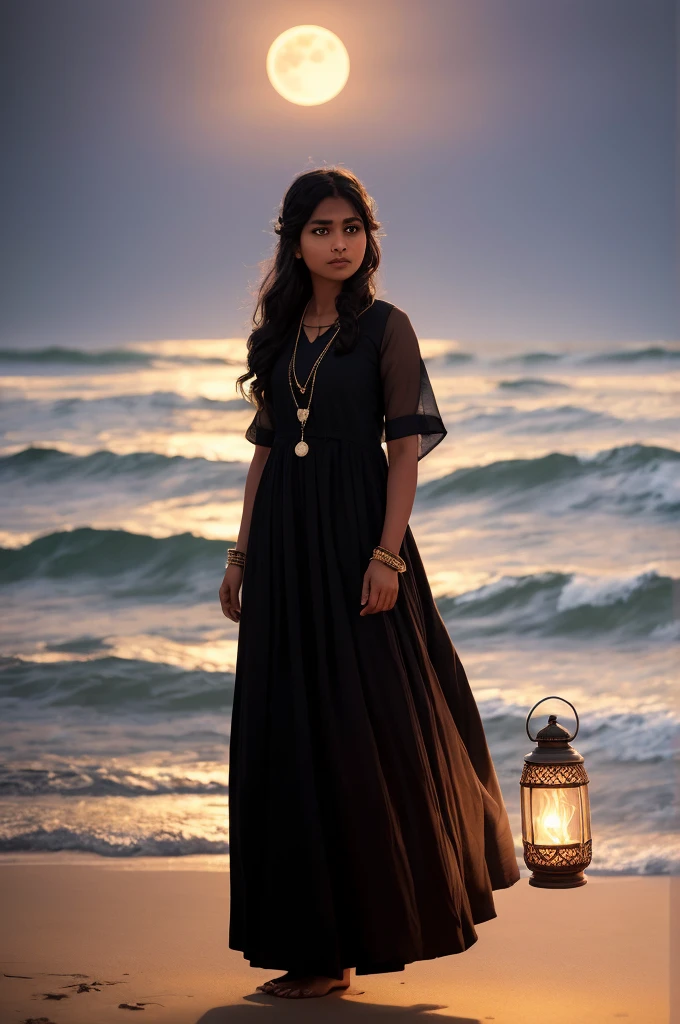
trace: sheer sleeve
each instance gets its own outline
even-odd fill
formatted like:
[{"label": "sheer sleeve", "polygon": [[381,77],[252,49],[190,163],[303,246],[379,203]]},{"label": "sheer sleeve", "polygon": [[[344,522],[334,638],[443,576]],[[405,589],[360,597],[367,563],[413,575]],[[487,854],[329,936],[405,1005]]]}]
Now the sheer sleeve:
[{"label": "sheer sleeve", "polygon": [[381,346],[380,363],[385,413],[384,439],[388,441],[418,433],[418,461],[430,451],[446,436],[447,432],[440,415],[424,361],[421,356],[418,340],[407,314],[395,306],[388,316]]},{"label": "sheer sleeve", "polygon": [[245,432],[245,437],[254,444],[270,447],[273,443],[275,435],[275,422],[273,410],[265,395],[263,408],[257,410],[253,419]]}]

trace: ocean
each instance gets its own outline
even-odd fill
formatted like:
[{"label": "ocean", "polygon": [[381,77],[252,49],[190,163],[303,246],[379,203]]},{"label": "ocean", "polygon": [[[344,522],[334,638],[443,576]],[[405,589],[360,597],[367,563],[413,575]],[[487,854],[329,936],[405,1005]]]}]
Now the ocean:
[{"label": "ocean", "polygon": [[[244,339],[158,341],[106,350],[56,347],[0,350],[3,381],[0,414],[0,593],[3,603],[0,631],[0,853],[78,851],[109,858],[213,856],[228,860],[228,749],[238,626],[222,615],[218,598],[227,544],[237,536],[245,478],[253,446],[242,436],[255,410],[234,391],[246,357]],[[524,728],[528,711],[543,697],[560,696],[575,706],[580,722],[574,746],[584,755],[592,804],[593,860],[586,874],[670,874],[680,866],[677,795],[680,604],[680,348],[665,344],[611,347],[601,351],[462,349],[450,340],[422,340],[421,346],[448,435],[422,462],[411,524],[443,619],[470,678],[502,787],[523,869],[518,789],[524,754],[534,747]],[[554,710],[563,725],[576,727],[570,706],[550,700],[531,717],[532,736]]]}]

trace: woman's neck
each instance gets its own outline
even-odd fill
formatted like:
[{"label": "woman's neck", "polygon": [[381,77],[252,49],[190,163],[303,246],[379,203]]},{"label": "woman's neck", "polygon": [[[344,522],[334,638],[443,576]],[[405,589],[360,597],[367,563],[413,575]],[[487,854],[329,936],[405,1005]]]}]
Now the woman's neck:
[{"label": "woman's neck", "polygon": [[334,320],[337,315],[336,299],[342,288],[342,283],[320,278],[313,278],[312,282],[313,290],[312,296],[307,307],[307,316],[318,319],[329,317]]}]

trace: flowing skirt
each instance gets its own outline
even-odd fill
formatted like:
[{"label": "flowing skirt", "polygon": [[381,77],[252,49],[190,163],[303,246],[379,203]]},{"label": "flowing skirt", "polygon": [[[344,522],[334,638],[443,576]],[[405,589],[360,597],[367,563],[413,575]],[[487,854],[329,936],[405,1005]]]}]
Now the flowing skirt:
[{"label": "flowing skirt", "polygon": [[387,462],[382,447],[328,438],[302,459],[277,438],[265,465],[254,503],[243,582],[229,761],[230,869],[231,900],[229,946],[242,951],[251,965],[341,978],[347,966],[362,974],[402,970],[405,964],[464,951],[478,940],[474,925],[497,916],[491,891],[513,885],[520,877],[509,823],[479,713],[466,674],[434,601],[410,526],[399,551],[407,565],[395,606],[387,612],[359,616],[362,581],[374,546],[380,541],[386,501]]}]

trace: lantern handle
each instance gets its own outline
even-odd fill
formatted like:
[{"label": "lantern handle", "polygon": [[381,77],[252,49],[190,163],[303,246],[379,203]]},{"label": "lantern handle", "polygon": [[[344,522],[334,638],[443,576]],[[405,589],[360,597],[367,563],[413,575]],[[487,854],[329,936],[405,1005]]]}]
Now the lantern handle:
[{"label": "lantern handle", "polygon": [[564,698],[558,696],[544,697],[536,703],[527,715],[526,724],[526,730],[529,737],[533,742],[537,742],[537,737],[532,736],[529,729],[529,721],[534,711],[542,702],[553,699],[560,700],[569,705],[573,710],[576,720],[576,730],[573,735],[568,738],[570,743],[577,735],[579,728],[579,718],[574,705]]}]

